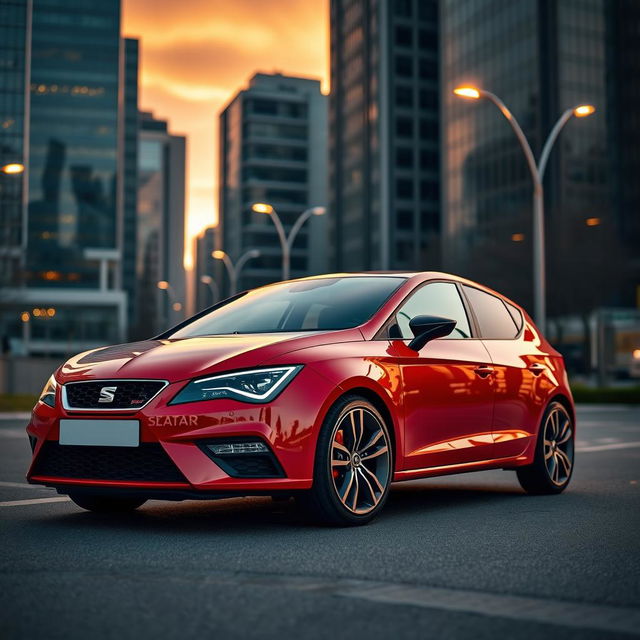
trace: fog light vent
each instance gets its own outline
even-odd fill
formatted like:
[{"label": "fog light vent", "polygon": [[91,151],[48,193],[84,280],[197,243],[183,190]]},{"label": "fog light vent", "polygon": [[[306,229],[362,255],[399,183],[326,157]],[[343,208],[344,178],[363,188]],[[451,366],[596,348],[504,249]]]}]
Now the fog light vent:
[{"label": "fog light vent", "polygon": [[199,443],[199,447],[229,476],[237,478],[272,478],[285,477],[285,473],[280,464],[268,445],[260,439],[245,437],[237,437]]},{"label": "fog light vent", "polygon": [[211,444],[207,445],[208,449],[215,455],[237,455],[263,453],[269,453],[269,448],[262,442],[257,441],[253,442],[226,443],[220,444]]}]

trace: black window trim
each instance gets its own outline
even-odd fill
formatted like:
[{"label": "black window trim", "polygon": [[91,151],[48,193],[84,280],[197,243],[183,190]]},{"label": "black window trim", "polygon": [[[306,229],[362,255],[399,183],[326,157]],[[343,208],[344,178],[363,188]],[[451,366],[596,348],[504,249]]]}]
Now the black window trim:
[{"label": "black window trim", "polygon": [[471,331],[471,336],[467,338],[448,338],[450,337],[439,338],[439,340],[481,340],[479,333],[479,328],[475,315],[472,315],[472,309],[467,299],[462,290],[461,283],[444,278],[436,278],[420,283],[405,295],[385,321],[381,327],[371,339],[375,341],[380,340],[388,341],[393,340],[401,340],[404,342],[410,341],[410,338],[391,338],[389,335],[389,329],[393,324],[397,324],[396,317],[398,311],[401,307],[410,297],[429,284],[438,283],[442,283],[453,284],[457,290]]},{"label": "black window trim", "polygon": [[[504,340],[519,340],[523,333],[525,325],[524,317],[520,309],[514,303],[509,303],[519,312],[521,319],[521,325],[519,330],[512,315],[508,308],[505,300],[501,295],[487,291],[477,286],[464,283],[457,283],[461,294],[468,307],[468,311],[472,314],[476,331],[479,339],[486,341]],[[511,338],[488,338],[483,336],[481,331],[479,322],[475,313],[473,307],[464,290],[465,287],[471,288],[496,298],[501,301],[509,317],[513,321],[514,327],[518,330],[515,336]]]}]

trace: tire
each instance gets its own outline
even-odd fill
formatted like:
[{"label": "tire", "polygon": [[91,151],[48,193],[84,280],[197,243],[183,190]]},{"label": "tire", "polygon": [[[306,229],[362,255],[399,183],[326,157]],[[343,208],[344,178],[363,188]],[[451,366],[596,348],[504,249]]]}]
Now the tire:
[{"label": "tire", "polygon": [[84,493],[72,493],[68,495],[76,505],[86,510],[101,513],[121,513],[133,511],[144,504],[147,500],[132,498],[107,496]]},{"label": "tire", "polygon": [[319,435],[315,458],[313,488],[299,496],[298,500],[313,519],[324,524],[344,526],[362,525],[368,523],[379,513],[387,499],[392,475],[393,452],[388,426],[379,411],[367,400],[357,395],[349,395],[340,399],[328,412]]},{"label": "tire", "polygon": [[574,466],[575,432],[573,421],[565,406],[559,402],[555,401],[550,403],[544,413],[539,431],[533,463],[517,469],[517,476],[520,484],[527,493],[534,495],[545,495],[558,494],[565,490],[571,479]]}]

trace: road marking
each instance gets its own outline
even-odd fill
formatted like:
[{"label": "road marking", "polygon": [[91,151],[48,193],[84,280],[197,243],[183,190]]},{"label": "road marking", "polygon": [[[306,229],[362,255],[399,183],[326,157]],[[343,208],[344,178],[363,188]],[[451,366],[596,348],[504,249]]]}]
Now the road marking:
[{"label": "road marking", "polygon": [[50,488],[42,485],[38,485],[25,483],[21,483],[0,481],[0,487],[15,488],[33,489],[46,490],[50,490]]},{"label": "road marking", "polygon": [[0,502],[0,507],[4,507],[23,506],[41,504],[62,502],[66,502],[70,500],[70,498],[66,496],[59,496],[61,497],[42,498],[38,499],[20,500],[14,501]]},{"label": "road marking", "polygon": [[588,452],[594,452],[612,450],[617,450],[631,448],[635,448],[640,447],[640,441],[634,442],[620,442],[616,443],[599,445],[591,446],[580,446],[576,447],[576,451],[581,453]]},{"label": "road marking", "polygon": [[27,434],[25,429],[0,428],[0,439],[12,439],[23,438],[26,442]]}]

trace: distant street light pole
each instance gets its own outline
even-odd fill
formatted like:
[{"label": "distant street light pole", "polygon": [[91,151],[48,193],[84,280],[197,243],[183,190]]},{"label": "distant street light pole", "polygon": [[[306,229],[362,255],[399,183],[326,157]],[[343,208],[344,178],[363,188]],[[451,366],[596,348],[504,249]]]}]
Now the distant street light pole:
[{"label": "distant street light pole", "polygon": [[220,300],[220,293],[219,288],[215,280],[210,276],[205,274],[200,277],[200,282],[204,284],[208,287],[211,292],[212,300],[212,305],[216,303]]},{"label": "distant street light pole", "polygon": [[237,261],[235,265],[227,253],[221,250],[214,250],[211,255],[215,259],[222,260],[228,272],[230,283],[230,295],[237,293],[237,283],[242,269],[248,260],[261,256],[260,250],[252,249],[244,253]]},{"label": "distant street light pole", "polygon": [[[158,289],[166,291],[170,304],[172,311],[179,312],[182,308],[182,304],[176,300],[175,295],[171,286],[169,282],[165,281],[157,281],[157,287]],[[170,311],[167,315],[166,321],[170,322]]]},{"label": "distant street light pole", "polygon": [[288,237],[281,221],[274,207],[265,203],[255,203],[252,207],[253,212],[265,214],[270,216],[277,230],[282,249],[282,280],[288,280],[290,276],[290,262],[291,250],[296,237],[301,228],[308,219],[314,215],[324,215],[326,212],[326,208],[322,206],[311,207],[302,212],[290,230]]},{"label": "distant street light pole", "polygon": [[543,177],[551,150],[560,132],[571,116],[582,117],[588,116],[595,112],[595,107],[591,105],[580,105],[566,110],[557,121],[548,136],[537,164],[528,141],[515,117],[500,98],[491,92],[470,86],[461,86],[452,91],[459,97],[476,100],[482,98],[486,98],[496,105],[508,121],[512,128],[523,150],[534,183],[533,196],[533,261],[534,283],[534,317],[537,325],[544,334],[546,321],[546,287],[545,264],[544,207]]}]

